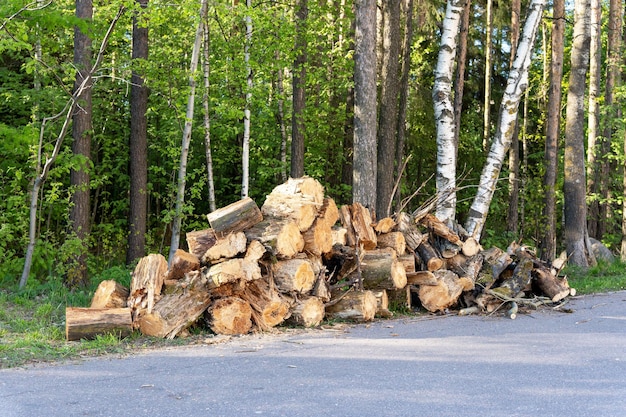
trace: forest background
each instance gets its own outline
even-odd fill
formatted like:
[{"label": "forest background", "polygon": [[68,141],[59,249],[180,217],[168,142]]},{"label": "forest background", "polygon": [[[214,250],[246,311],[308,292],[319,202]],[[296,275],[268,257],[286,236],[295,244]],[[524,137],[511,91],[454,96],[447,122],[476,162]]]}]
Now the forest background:
[{"label": "forest background", "polygon": [[[405,210],[412,210],[437,193],[438,149],[433,93],[447,3],[433,0],[329,1],[259,2],[220,1],[203,2],[146,0],[120,2],[48,0],[7,0],[0,5],[0,273],[4,281],[20,280],[31,243],[32,267],[25,278],[37,282],[61,276],[69,287],[83,286],[91,279],[124,270],[145,253],[168,253],[174,235],[208,227],[205,214],[248,195],[261,205],[270,190],[289,176],[309,175],[319,180],[339,205],[355,201],[354,174],[361,157],[353,152],[359,137],[354,111],[360,97],[379,97],[374,103],[378,173],[391,173],[391,181],[381,177],[364,191],[378,197],[377,215],[412,195]],[[547,259],[566,247],[568,140],[575,139],[583,152],[574,165],[582,171],[583,202],[575,206],[586,215],[584,231],[618,253],[623,237],[624,156],[622,23],[624,7],[623,1],[577,1],[570,5],[557,0],[546,5],[536,36],[528,79],[507,159],[502,167],[481,238],[483,246],[505,246],[516,238],[536,247]],[[453,84],[458,137],[455,147],[459,180],[455,216],[460,225],[466,222],[501,112],[500,106],[510,73],[515,34],[527,13],[528,1],[449,1],[462,9]],[[566,95],[570,94],[575,6],[584,12],[586,56],[583,89],[575,93],[585,101],[582,130],[567,138]],[[365,10],[375,30],[374,91],[362,91],[354,58]],[[43,171],[47,174],[36,193],[34,241],[31,232],[31,193]],[[559,85],[556,124],[550,122],[550,95]],[[559,24],[563,35],[562,54],[554,54],[554,33]],[[391,204],[392,186],[401,175],[398,192]],[[46,159],[57,155],[46,173]],[[80,80],[90,81],[83,92]],[[554,72],[560,61],[563,73]]]}]

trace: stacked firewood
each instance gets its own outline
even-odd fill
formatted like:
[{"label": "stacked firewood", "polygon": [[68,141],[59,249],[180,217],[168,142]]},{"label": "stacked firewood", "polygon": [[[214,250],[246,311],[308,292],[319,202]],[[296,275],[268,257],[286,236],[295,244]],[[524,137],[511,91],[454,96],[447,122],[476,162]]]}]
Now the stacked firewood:
[{"label": "stacked firewood", "polygon": [[374,219],[370,210],[357,203],[339,208],[332,199],[325,197],[323,187],[313,178],[290,179],[270,192],[260,210],[252,199],[246,198],[207,215],[210,228],[186,233],[187,250],[178,250],[169,264],[161,254],[151,254],[141,259],[133,271],[129,289],[113,281],[103,281],[95,292],[90,308],[66,308],[66,336],[68,340],[91,338],[104,332],[126,336],[136,329],[146,335],[170,338],[184,334],[191,325],[205,325],[218,334],[243,334],[253,331],[266,331],[284,323],[309,327],[319,325],[325,317],[368,322],[376,317],[390,317],[390,299],[411,308],[420,306],[431,312],[440,312],[457,307],[464,313],[494,310],[531,292],[542,294],[555,302],[571,293],[566,280],[558,277],[558,271],[543,264],[524,247],[512,246],[506,251],[492,249],[484,252],[479,244],[459,228],[444,224],[431,214],[411,215],[402,212],[394,218]]}]

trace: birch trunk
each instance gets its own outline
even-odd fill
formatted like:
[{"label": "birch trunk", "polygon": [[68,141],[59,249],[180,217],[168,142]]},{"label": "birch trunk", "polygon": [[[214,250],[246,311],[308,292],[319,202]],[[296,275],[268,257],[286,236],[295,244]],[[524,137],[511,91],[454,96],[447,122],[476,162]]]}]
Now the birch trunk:
[{"label": "birch trunk", "polygon": [[601,30],[601,8],[599,0],[592,0],[590,14],[590,47],[588,117],[587,130],[587,187],[590,197],[588,219],[588,232],[591,237],[602,239],[598,236],[599,214],[599,184],[601,180],[601,166],[605,155],[601,155],[602,141],[600,134],[600,86],[602,61]]},{"label": "birch trunk", "polygon": [[530,64],[533,46],[546,0],[533,0],[529,6],[529,12],[523,30],[515,59],[508,78],[506,87],[500,108],[500,116],[494,139],[484,167],[482,172],[478,189],[469,212],[466,228],[469,234],[479,241],[503,162],[509,147],[517,119],[519,103],[528,83],[528,69]]},{"label": "birch trunk", "polygon": [[186,117],[183,133],[178,178],[178,186],[175,213],[172,226],[172,236],[169,254],[170,263],[179,245],[186,180],[186,174],[187,160],[190,144],[194,111],[196,82],[195,75],[197,69],[202,41],[204,21],[207,14],[207,0],[202,0],[200,14],[200,21],[196,31],[191,60],[189,80],[190,91],[187,104]]},{"label": "birch trunk", "polygon": [[[250,15],[245,16],[246,30],[244,52],[244,58],[247,75],[247,87],[244,114],[244,126],[242,152],[242,186],[241,197],[244,198],[248,196],[249,186],[249,160],[250,138],[250,121],[251,115],[250,108],[250,104],[252,97],[252,72],[250,62],[250,49],[252,37],[252,21]],[[246,0],[246,7],[251,10],[251,0]]]},{"label": "birch trunk", "polygon": [[213,167],[211,143],[210,130],[209,98],[210,80],[209,78],[210,74],[209,52],[210,44],[210,34],[208,25],[205,21],[204,30],[203,65],[204,87],[203,99],[204,121],[205,145],[205,154],[207,169],[207,175],[209,206],[210,213],[216,210],[215,192],[213,172]]},{"label": "birch trunk", "polygon": [[442,196],[437,205],[436,216],[443,221],[455,219],[456,203],[456,194],[450,191],[456,188],[455,119],[453,104],[451,95],[456,51],[456,40],[464,7],[465,0],[450,0],[447,4],[437,64],[435,71],[435,78],[433,90],[434,113],[436,124],[437,156],[437,168],[436,181],[437,193]]}]

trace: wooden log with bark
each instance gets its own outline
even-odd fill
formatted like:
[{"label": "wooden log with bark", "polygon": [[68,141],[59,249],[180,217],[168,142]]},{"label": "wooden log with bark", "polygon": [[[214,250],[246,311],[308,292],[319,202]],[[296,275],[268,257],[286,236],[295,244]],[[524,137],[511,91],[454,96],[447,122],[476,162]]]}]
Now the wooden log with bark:
[{"label": "wooden log with bark", "polygon": [[94,339],[96,336],[110,334],[123,338],[131,334],[132,330],[132,322],[131,309],[127,307],[123,308],[92,308],[66,307],[66,321],[65,332],[67,341],[74,341],[84,339]]},{"label": "wooden log with bark", "polygon": [[140,259],[132,274],[129,296],[127,302],[127,306],[131,308],[134,322],[141,313],[145,310],[150,313],[156,301],[158,301],[168,268],[167,261],[163,255],[159,254],[150,254]]},{"label": "wooden log with bark", "polygon": [[432,271],[417,271],[412,273],[407,273],[407,285],[413,285],[417,286],[424,285],[437,285],[437,279]]},{"label": "wooden log with bark", "polygon": [[187,272],[200,269],[200,261],[198,257],[193,254],[178,248],[173,257],[165,278],[167,280],[177,280],[182,279]]},{"label": "wooden log with bark", "polygon": [[403,233],[406,242],[406,246],[412,251],[416,251],[420,244],[428,237],[419,231],[413,220],[409,214],[403,212],[399,213],[397,223],[397,230]]},{"label": "wooden log with bark", "polygon": [[303,232],[310,228],[316,218],[324,197],[324,191],[322,185],[315,179],[308,177],[290,178],[287,182],[275,187],[267,197],[261,209],[262,214],[265,216],[289,219],[295,222],[301,232]]},{"label": "wooden log with bark", "polygon": [[313,296],[308,296],[295,299],[292,302],[293,306],[291,310],[291,315],[285,322],[295,325],[306,327],[314,327],[319,325],[325,317],[325,307],[323,302],[320,298]]},{"label": "wooden log with bark", "polygon": [[388,217],[381,219],[374,225],[374,229],[377,233],[382,234],[384,234],[392,232],[393,230],[397,225],[397,223],[391,217]]},{"label": "wooden log with bark", "polygon": [[140,315],[137,321],[137,325],[142,333],[146,335],[171,339],[191,325],[201,316],[211,302],[211,294],[208,290],[208,284],[207,277],[199,271],[191,271],[185,275],[184,279],[178,282],[176,289],[164,295],[154,306],[151,312]]},{"label": "wooden log with bark", "polygon": [[333,199],[327,198],[323,200],[323,204],[319,211],[317,216],[311,227],[303,233],[303,237],[305,244],[304,251],[318,255],[331,251],[333,243],[332,229],[339,218],[339,211]]},{"label": "wooden log with bark", "polygon": [[372,291],[377,300],[377,307],[375,317],[389,318],[393,316],[393,313],[389,309],[389,300],[387,292],[384,288],[383,290],[378,290]]},{"label": "wooden log with bark", "polygon": [[390,233],[379,234],[377,237],[377,248],[390,248],[394,249],[399,256],[403,255],[406,250],[406,241],[404,235],[400,232],[388,232]]},{"label": "wooden log with bark", "polygon": [[[364,289],[396,289],[403,288],[407,284],[406,272],[403,264],[397,260],[396,252],[389,247],[384,249],[378,249],[364,252],[360,267],[360,272]],[[351,273],[351,277],[355,278],[359,271]]]},{"label": "wooden log with bark", "polygon": [[216,240],[215,244],[208,249],[203,255],[201,259],[204,264],[211,264],[218,263],[227,259],[232,258],[246,251],[247,247],[247,239],[244,232],[237,232],[228,234],[225,236]]},{"label": "wooden log with bark", "polygon": [[360,322],[364,321],[366,322],[374,319],[377,307],[377,301],[375,295],[370,291],[362,291],[350,290],[347,292],[334,295],[334,300],[326,304],[326,316],[330,318],[356,321]]},{"label": "wooden log with bark", "polygon": [[206,311],[206,316],[209,326],[213,332],[217,334],[234,335],[240,335],[249,333],[252,328],[252,309],[249,303],[238,297],[233,296],[216,299]]},{"label": "wooden log with bark", "polygon": [[217,237],[223,237],[229,234],[243,231],[255,225],[263,220],[263,216],[260,210],[254,201],[249,196],[245,198],[207,214],[207,218],[210,225]]},{"label": "wooden log with bark", "polygon": [[212,229],[203,229],[205,230],[194,231],[186,233],[186,239],[188,247],[190,253],[194,255],[199,259],[201,259],[208,249],[214,245],[217,241],[217,237]]},{"label": "wooden log with bark", "polygon": [[267,279],[260,279],[248,283],[243,291],[239,294],[240,298],[248,302],[252,310],[252,318],[259,330],[266,331],[282,323],[290,314],[290,305],[289,301],[280,295]]},{"label": "wooden log with bark", "polygon": [[203,269],[203,274],[207,279],[207,289],[211,290],[219,287],[225,284],[232,283],[240,280],[243,282],[253,281],[261,278],[261,270],[258,262],[247,258],[234,258]]},{"label": "wooden log with bark", "polygon": [[263,221],[244,231],[248,241],[257,240],[265,245],[266,249],[274,256],[278,258],[290,258],[301,252],[304,248],[304,240],[297,225],[293,221],[286,219],[268,218]]},{"label": "wooden log with bark", "polygon": [[437,285],[423,285],[419,287],[419,298],[423,307],[432,312],[442,312],[451,307],[456,305],[462,292],[469,290],[468,286],[470,285],[466,280],[460,279],[454,272],[447,270],[438,270],[433,273],[437,280]]},{"label": "wooden log with bark", "polygon": [[566,277],[558,277],[551,274],[549,270],[545,269],[535,269],[533,272],[534,280],[541,292],[551,299],[554,302],[559,302],[571,294],[571,289]]},{"label": "wooden log with bark", "polygon": [[129,289],[125,287],[121,284],[113,280],[104,280],[98,285],[91,302],[91,308],[103,309],[106,308],[122,308],[127,307],[127,301],[129,294]]},{"label": "wooden log with bark", "polygon": [[429,271],[436,271],[442,268],[444,264],[444,262],[440,257],[436,250],[425,239],[417,248],[417,252],[420,257],[423,261]]},{"label": "wooden log with bark", "polygon": [[273,277],[277,287],[283,292],[295,292],[303,294],[308,293],[313,287],[318,276],[314,269],[311,261],[306,257],[299,257],[290,259],[277,261],[272,267]]},{"label": "wooden log with bark", "polygon": [[355,203],[349,206],[342,206],[340,213],[340,217],[343,225],[348,231],[348,245],[352,246],[361,245],[367,250],[372,250],[376,248],[377,244],[377,237],[372,225],[373,222],[370,211],[359,203]]}]

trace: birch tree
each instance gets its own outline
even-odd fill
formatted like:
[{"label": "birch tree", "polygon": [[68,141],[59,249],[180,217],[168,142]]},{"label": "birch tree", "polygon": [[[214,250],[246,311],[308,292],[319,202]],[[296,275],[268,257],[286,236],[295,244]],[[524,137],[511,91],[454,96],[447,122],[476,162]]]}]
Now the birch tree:
[{"label": "birch tree", "polygon": [[192,123],[194,114],[195,94],[196,82],[195,77],[198,64],[203,34],[203,28],[207,13],[207,0],[202,0],[200,14],[200,18],[196,32],[191,58],[189,74],[189,80],[190,92],[188,97],[185,122],[183,130],[180,161],[178,175],[178,181],[177,194],[174,217],[172,225],[172,235],[169,253],[169,261],[170,263],[179,246],[186,182],[186,169],[192,130]]},{"label": "birch tree", "polygon": [[457,37],[464,8],[465,0],[448,0],[442,32],[437,64],[435,70],[433,93],[434,114],[436,125],[437,159],[436,188],[440,199],[437,204],[436,215],[440,220],[454,220],[456,210],[456,195],[454,191],[456,187],[456,164],[455,133],[455,116],[451,94],[457,43]]},{"label": "birch tree", "polygon": [[210,64],[209,60],[210,38],[210,34],[208,22],[206,20],[204,24],[203,37],[204,41],[203,48],[203,62],[202,60],[204,83],[203,106],[204,131],[205,145],[205,155],[207,171],[208,196],[209,202],[209,209],[211,213],[216,210],[215,192],[215,188],[213,170],[213,163],[211,142],[210,127],[209,96],[210,88]]},{"label": "birch tree", "polygon": [[[250,140],[250,131],[251,113],[250,108],[252,97],[252,71],[250,61],[250,52],[252,37],[252,19],[249,13],[245,16],[246,30],[245,35],[244,56],[247,78],[247,90],[245,95],[244,124],[242,152],[242,178],[241,197],[247,197],[249,192],[249,162]],[[251,8],[251,0],[246,0],[246,6],[249,12]]]},{"label": "birch tree", "polygon": [[528,84],[528,70],[530,65],[533,47],[546,0],[532,0],[529,6],[528,13],[520,39],[515,59],[509,74],[506,87],[500,107],[500,115],[497,127],[484,168],[481,174],[477,192],[471,206],[466,224],[466,230],[479,241],[482,232],[500,173],[505,156],[510,146],[512,136],[518,116],[518,107],[523,94]]}]

